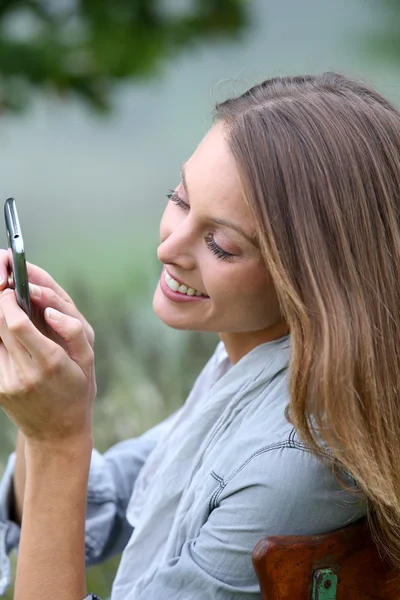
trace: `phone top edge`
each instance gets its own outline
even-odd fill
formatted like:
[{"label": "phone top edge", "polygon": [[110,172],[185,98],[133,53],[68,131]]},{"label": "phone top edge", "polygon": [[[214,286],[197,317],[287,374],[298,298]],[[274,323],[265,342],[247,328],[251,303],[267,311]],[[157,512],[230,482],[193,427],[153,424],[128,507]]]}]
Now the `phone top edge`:
[{"label": "phone top edge", "polygon": [[9,198],[5,201],[4,210],[6,224],[10,232],[12,238],[22,237],[21,231],[16,204],[14,198]]}]

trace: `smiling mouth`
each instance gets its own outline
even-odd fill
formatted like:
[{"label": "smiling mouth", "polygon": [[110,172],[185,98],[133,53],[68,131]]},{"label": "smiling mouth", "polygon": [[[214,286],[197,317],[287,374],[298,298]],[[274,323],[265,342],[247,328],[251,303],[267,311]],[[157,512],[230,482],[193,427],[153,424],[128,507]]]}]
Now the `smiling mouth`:
[{"label": "smiling mouth", "polygon": [[164,267],[164,278],[166,284],[172,291],[181,293],[183,295],[192,296],[196,296],[209,297],[206,295],[199,291],[194,288],[190,287],[185,284],[180,282],[175,279],[169,274]]}]

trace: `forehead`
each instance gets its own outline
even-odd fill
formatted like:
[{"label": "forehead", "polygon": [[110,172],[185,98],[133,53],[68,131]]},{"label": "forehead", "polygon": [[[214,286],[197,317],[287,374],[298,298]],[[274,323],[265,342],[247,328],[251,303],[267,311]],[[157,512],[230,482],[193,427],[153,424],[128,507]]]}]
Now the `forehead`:
[{"label": "forehead", "polygon": [[201,199],[223,209],[227,209],[233,211],[237,214],[247,215],[246,207],[242,192],[241,184],[235,162],[229,148],[223,123],[220,122],[214,125],[205,136],[185,165],[185,172],[191,203]]}]

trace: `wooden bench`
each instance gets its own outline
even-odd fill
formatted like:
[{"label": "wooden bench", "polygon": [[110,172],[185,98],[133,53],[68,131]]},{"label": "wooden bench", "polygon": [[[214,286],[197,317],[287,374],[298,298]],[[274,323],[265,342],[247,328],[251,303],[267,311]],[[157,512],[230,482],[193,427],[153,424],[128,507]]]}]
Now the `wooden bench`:
[{"label": "wooden bench", "polygon": [[281,536],[265,538],[258,543],[253,552],[253,564],[259,580],[263,600],[400,600],[400,573],[391,568],[381,559],[376,546],[369,534],[366,519],[331,533],[313,536]]}]

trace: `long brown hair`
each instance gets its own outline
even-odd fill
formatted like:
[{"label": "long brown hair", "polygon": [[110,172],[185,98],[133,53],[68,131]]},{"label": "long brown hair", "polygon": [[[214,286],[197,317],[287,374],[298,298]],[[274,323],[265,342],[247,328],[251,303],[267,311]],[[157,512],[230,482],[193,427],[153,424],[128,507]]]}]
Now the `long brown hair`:
[{"label": "long brown hair", "polygon": [[394,563],[400,566],[400,114],[392,104],[367,85],[335,73],[325,73],[317,76],[274,78],[257,85],[238,98],[229,99],[216,107],[216,118],[225,122],[228,143],[237,163],[245,196],[257,224],[260,246],[277,291],[282,311],[291,330],[292,352],[290,371],[290,417],[301,437],[317,451],[326,443],[336,458],[355,479],[369,500],[368,514],[373,531]]}]

